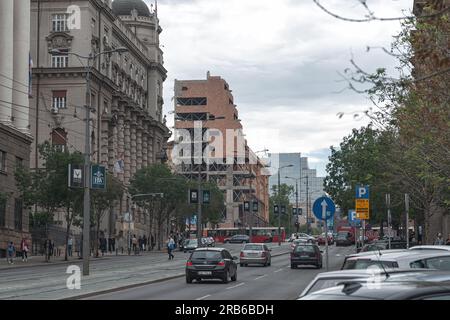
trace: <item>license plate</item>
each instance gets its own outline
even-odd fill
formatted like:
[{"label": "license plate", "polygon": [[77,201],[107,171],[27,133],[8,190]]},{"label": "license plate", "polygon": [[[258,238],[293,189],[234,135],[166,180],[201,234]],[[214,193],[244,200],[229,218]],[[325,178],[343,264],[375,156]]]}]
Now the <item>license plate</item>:
[{"label": "license plate", "polygon": [[302,255],[299,257],[304,258],[309,258],[309,256],[307,255]]},{"label": "license plate", "polygon": [[200,271],[199,270],[198,275],[210,275],[213,273],[210,271]]}]

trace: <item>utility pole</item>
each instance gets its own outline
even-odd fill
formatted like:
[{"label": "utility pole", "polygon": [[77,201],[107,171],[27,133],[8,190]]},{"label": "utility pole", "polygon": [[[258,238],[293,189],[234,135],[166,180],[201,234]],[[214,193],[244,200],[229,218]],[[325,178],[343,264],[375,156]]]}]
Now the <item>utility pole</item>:
[{"label": "utility pole", "polygon": [[202,234],[202,203],[203,199],[202,192],[202,188],[201,183],[202,185],[202,179],[201,175],[202,171],[201,172],[202,163],[200,163],[198,167],[198,200],[197,209],[197,238],[199,247],[201,247],[202,241],[201,242]]},{"label": "utility pole", "polygon": [[306,175],[306,202],[307,220],[307,234],[310,234],[311,232],[311,224],[309,210],[309,177],[310,176]]},{"label": "utility pole", "polygon": [[281,168],[279,168],[278,173],[278,245],[281,246],[281,194],[280,185],[281,187],[280,178],[280,174]]},{"label": "utility pole", "polygon": [[386,194],[386,204],[387,208],[388,222],[388,248],[391,249],[391,220],[390,203],[390,194]]},{"label": "utility pole", "polygon": [[299,230],[299,207],[298,190],[298,181],[296,181],[296,231],[298,234]]},{"label": "utility pole", "polygon": [[408,226],[409,220],[409,194],[405,194],[405,199],[406,223],[406,237],[407,249],[408,249],[410,244],[409,243],[409,224]]}]

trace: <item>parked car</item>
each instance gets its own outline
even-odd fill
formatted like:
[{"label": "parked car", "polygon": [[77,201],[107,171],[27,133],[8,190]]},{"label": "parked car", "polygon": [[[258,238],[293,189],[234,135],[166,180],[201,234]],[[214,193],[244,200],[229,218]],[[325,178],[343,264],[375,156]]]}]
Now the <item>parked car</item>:
[{"label": "parked car", "polygon": [[192,252],[186,264],[186,282],[191,284],[193,280],[200,281],[203,279],[220,279],[224,283],[237,280],[237,265],[236,261],[238,257],[233,257],[229,251],[223,248],[198,248]]},{"label": "parked car", "polygon": [[450,273],[446,272],[438,271],[427,269],[389,269],[389,271],[380,269],[378,274],[375,274],[366,270],[357,269],[355,270],[343,270],[319,273],[308,285],[299,296],[299,298],[320,290],[336,286],[340,283],[351,280],[355,282],[360,282],[375,281],[369,279],[375,277],[376,277],[376,281],[402,281],[415,280],[439,282],[446,281],[450,281]]},{"label": "parked car", "polygon": [[404,250],[398,249],[396,250],[384,250],[371,252],[367,252],[354,255],[347,256],[341,269],[343,270],[354,269],[366,269],[371,266],[375,265],[384,268],[421,268],[441,270],[450,271],[450,252],[446,252],[441,250],[427,250],[423,251],[419,250]]},{"label": "parked car", "polygon": [[198,248],[199,246],[198,239],[186,239],[183,245],[183,250],[186,254],[186,252],[190,252]]},{"label": "parked car", "polygon": [[249,243],[250,241],[250,239],[248,235],[235,235],[229,238],[224,239],[224,243]]},{"label": "parked car", "polygon": [[320,269],[322,268],[322,252],[319,247],[315,244],[298,244],[290,254],[291,269],[297,268],[298,265],[313,265]]},{"label": "parked car", "polygon": [[202,242],[202,246],[210,247],[214,247],[215,245],[215,240],[211,237],[205,237],[201,240]]},{"label": "parked car", "polygon": [[317,243],[317,239],[313,236],[309,235],[305,233],[293,233],[289,241],[291,242],[295,240],[296,239],[303,239],[307,241],[305,242],[313,243]]},{"label": "parked car", "polygon": [[450,300],[450,282],[445,282],[409,281],[389,281],[376,283],[376,290],[374,290],[374,284],[369,282],[362,282],[349,280],[340,284],[337,286],[317,291],[303,297],[298,300]]},{"label": "parked car", "polygon": [[[365,252],[383,250],[388,250],[389,248],[389,243],[385,241],[376,241],[376,242],[369,244],[364,245],[362,248],[360,246],[357,250],[357,252]],[[407,243],[405,242],[400,242],[396,241],[398,242],[391,242],[391,249],[406,249],[407,247]]]},{"label": "parked car", "polygon": [[336,242],[336,246],[349,246],[353,244],[351,240],[351,236],[349,232],[345,231],[341,232],[338,232],[338,234],[335,241]]},{"label": "parked car", "polygon": [[268,248],[267,245],[259,243],[248,243],[250,244],[245,244],[240,253],[240,267],[248,266],[250,264],[260,264],[264,266],[271,266],[271,249]]}]

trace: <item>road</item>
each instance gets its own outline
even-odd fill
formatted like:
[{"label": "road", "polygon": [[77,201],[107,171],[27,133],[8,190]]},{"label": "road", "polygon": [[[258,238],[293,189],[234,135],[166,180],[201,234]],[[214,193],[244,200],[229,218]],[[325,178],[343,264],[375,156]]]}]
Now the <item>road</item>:
[{"label": "road", "polygon": [[[217,280],[203,281],[199,283],[195,281],[191,284],[187,284],[184,278],[179,278],[114,292],[90,297],[85,299],[104,300],[291,300],[296,298],[314,277],[317,273],[324,272],[324,268],[320,270],[307,266],[296,269],[291,269],[288,253],[273,258],[271,267],[254,266],[248,267],[238,267],[238,281],[224,284]],[[353,253],[353,247],[339,247],[331,246],[329,250],[330,260],[329,265],[330,271],[340,269],[346,254]]]}]

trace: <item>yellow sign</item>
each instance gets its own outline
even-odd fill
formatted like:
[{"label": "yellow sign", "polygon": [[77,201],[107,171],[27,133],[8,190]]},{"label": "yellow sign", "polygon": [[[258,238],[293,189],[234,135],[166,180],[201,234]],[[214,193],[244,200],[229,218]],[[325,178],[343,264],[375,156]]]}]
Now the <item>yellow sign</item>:
[{"label": "yellow sign", "polygon": [[356,217],[358,219],[365,220],[369,220],[370,216],[369,211],[369,200],[367,199],[356,199],[356,207],[355,205]]}]

